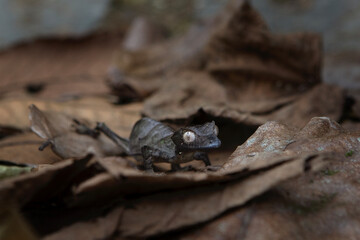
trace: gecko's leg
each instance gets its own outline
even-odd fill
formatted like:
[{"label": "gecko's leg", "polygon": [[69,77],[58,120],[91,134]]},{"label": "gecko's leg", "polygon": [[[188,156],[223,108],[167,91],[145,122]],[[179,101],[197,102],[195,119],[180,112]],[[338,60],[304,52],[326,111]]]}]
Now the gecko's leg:
[{"label": "gecko's leg", "polygon": [[207,153],[203,152],[195,152],[194,155],[194,159],[203,161],[206,166],[211,166],[211,164],[208,156]]},{"label": "gecko's leg", "polygon": [[115,143],[122,148],[127,155],[132,155],[130,154],[129,145],[129,140],[126,139],[121,137],[114,132],[109,128],[107,127],[105,123],[101,122],[100,124],[98,121],[96,128],[94,129],[104,133],[107,136]]},{"label": "gecko's leg", "polygon": [[212,171],[216,171],[220,169],[222,167],[218,166],[211,165],[209,158],[207,154],[208,153],[202,152],[195,152],[194,155],[194,159],[203,161],[205,163],[206,167],[206,169]]},{"label": "gecko's leg", "polygon": [[74,123],[76,124],[75,128],[77,133],[82,134],[88,135],[94,138],[97,138],[99,135],[99,131],[95,130],[97,129],[92,129],[87,126],[76,119],[73,119]]},{"label": "gecko's leg", "polygon": [[154,172],[153,167],[153,161],[151,156],[149,157],[145,159],[144,158],[144,163],[145,171],[148,172]]},{"label": "gecko's leg", "polygon": [[152,148],[151,150],[151,148],[147,146],[143,146],[141,149],[142,157],[143,155],[144,162],[143,162],[145,170],[148,172],[154,172],[153,167]]}]

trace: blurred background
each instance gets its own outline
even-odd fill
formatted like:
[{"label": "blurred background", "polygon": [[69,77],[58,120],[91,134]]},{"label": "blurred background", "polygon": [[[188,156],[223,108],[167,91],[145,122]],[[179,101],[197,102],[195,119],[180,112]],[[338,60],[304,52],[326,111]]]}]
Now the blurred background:
[{"label": "blurred background", "polygon": [[[4,51],[10,47],[37,39],[52,38],[60,39],[79,38],[98,32],[125,32],[131,21],[138,16],[145,16],[163,27],[166,36],[181,34],[193,23],[211,17],[223,7],[227,0],[187,0],[177,1],[155,0],[151,1],[139,0],[6,0],[0,0],[0,51]],[[339,1],[335,0],[252,0],[253,5],[262,15],[273,32],[284,33],[307,31],[320,33],[323,37],[325,54],[323,76],[325,82],[337,84],[349,89],[360,87],[360,72],[359,68],[360,60],[360,41],[358,41],[360,33],[360,2],[356,0]]]}]

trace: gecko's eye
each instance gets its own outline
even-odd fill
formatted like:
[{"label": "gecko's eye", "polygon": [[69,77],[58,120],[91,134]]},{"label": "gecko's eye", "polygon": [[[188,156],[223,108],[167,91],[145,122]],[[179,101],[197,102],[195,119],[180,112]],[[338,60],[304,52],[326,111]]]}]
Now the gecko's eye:
[{"label": "gecko's eye", "polygon": [[214,132],[216,136],[218,135],[219,131],[218,127],[215,125]]},{"label": "gecko's eye", "polygon": [[190,143],[194,141],[195,139],[195,134],[191,131],[186,131],[183,135],[183,139],[185,143]]}]

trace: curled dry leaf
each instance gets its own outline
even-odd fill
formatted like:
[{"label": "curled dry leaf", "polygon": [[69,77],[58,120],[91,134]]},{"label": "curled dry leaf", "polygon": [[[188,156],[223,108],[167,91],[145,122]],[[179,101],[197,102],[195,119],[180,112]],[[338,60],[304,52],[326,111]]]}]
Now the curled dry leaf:
[{"label": "curled dry leaf", "polygon": [[[294,94],[265,98],[263,94],[257,99],[253,99],[257,92],[267,92],[259,85],[253,85],[249,84],[246,88],[234,88],[230,92],[211,76],[201,72],[183,72],[166,83],[154,94],[145,101],[144,106],[144,114],[152,118],[159,120],[182,120],[195,117],[203,113],[215,117],[229,119],[237,123],[241,123],[252,126],[260,125],[270,121],[278,121],[291,126],[302,127],[313,117],[318,116],[327,116],[336,120],[340,119],[342,112],[342,108],[344,101],[344,91],[338,87],[325,84],[321,84],[314,87],[302,94]],[[243,96],[253,94],[253,96],[248,98]]]},{"label": "curled dry leaf", "polygon": [[[126,85],[143,97],[158,89],[167,79],[176,77],[179,71],[192,70],[202,71],[230,79],[226,82],[230,89],[235,86],[239,87],[244,81],[255,80],[263,85],[270,81],[272,84],[283,85],[290,82],[290,86],[301,84],[303,88],[320,82],[321,56],[321,41],[319,35],[312,34],[277,35],[270,33],[261,17],[251,6],[248,1],[238,0],[232,0],[220,15],[206,23],[189,29],[188,33],[181,38],[158,44],[148,48],[137,51],[129,51],[124,49],[118,54],[117,65],[121,77],[118,82]],[[295,93],[283,87],[282,92]],[[249,93],[249,97],[254,95]]]},{"label": "curled dry leaf", "polygon": [[272,34],[267,28],[261,17],[251,6],[248,1],[235,0],[230,2],[221,14],[204,26],[191,29],[188,34],[179,39],[153,46],[149,48],[131,52],[124,50],[119,54],[118,70],[114,70],[111,75],[127,88],[118,89],[118,95],[135,97],[137,92],[141,99],[152,92],[157,91],[146,100],[143,113],[148,116],[157,120],[182,120],[192,118],[203,112],[214,117],[226,118],[236,122],[254,126],[258,126],[270,120],[277,121],[298,127],[304,126],[314,116],[327,116],[336,120],[340,120],[344,98],[344,93],[340,88],[323,84],[313,87],[320,82],[321,56],[321,41],[319,36],[315,34],[302,34],[282,35]]},{"label": "curled dry leaf", "polygon": [[261,16],[253,9],[248,1],[234,0],[229,2],[224,11],[218,18],[205,47],[205,53],[208,60],[206,69],[211,72],[225,72],[238,77],[250,75],[259,80],[264,79],[269,80],[269,79],[311,84],[320,83],[321,55],[321,39],[319,35],[315,34],[301,33],[289,35],[277,35],[270,32],[267,27]]},{"label": "curled dry leaf", "polygon": [[223,106],[226,102],[227,98],[225,89],[211,77],[207,74],[202,72],[182,72],[176,77],[165,83],[163,87],[152,96],[145,101],[144,109],[144,113],[152,118],[160,120],[175,119],[185,119],[194,114],[203,106]]}]

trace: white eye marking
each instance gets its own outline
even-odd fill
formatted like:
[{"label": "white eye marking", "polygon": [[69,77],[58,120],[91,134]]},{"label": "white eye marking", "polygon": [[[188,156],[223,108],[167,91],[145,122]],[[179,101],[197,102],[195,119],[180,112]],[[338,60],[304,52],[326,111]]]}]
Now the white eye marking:
[{"label": "white eye marking", "polygon": [[185,143],[190,143],[194,141],[195,139],[195,134],[193,132],[189,131],[185,132],[183,135],[183,139]]},{"label": "white eye marking", "polygon": [[218,127],[215,125],[215,127],[214,132],[216,136],[218,135],[219,131]]}]

